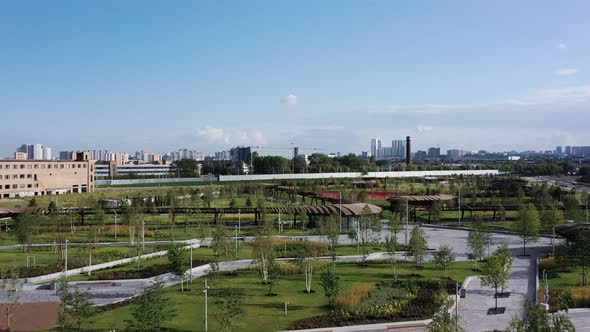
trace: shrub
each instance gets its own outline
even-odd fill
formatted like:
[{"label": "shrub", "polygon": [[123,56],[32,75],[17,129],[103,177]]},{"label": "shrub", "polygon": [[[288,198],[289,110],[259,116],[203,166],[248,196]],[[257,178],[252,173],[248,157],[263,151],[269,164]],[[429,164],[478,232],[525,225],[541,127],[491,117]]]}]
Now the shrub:
[{"label": "shrub", "polygon": [[297,253],[307,248],[311,248],[315,249],[314,251],[318,253],[318,256],[324,256],[329,254],[329,248],[328,244],[307,241],[295,240],[280,239],[276,239],[272,241],[278,257],[293,257],[297,256]]},{"label": "shrub", "polygon": [[363,300],[368,297],[370,292],[375,288],[375,285],[371,283],[355,283],[343,293],[336,297],[336,306],[341,309],[347,312],[353,312],[357,310]]},{"label": "shrub", "polygon": [[282,275],[292,275],[296,274],[301,273],[301,266],[297,264],[288,262],[284,262],[279,264],[279,273]]}]

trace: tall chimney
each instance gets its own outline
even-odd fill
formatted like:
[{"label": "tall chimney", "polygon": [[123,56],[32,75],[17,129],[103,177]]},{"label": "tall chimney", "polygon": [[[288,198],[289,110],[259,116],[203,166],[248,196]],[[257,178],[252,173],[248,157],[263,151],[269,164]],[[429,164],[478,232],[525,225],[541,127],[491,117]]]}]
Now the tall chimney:
[{"label": "tall chimney", "polygon": [[410,136],[407,136],[406,139],[406,165],[410,165],[411,163],[411,143]]}]

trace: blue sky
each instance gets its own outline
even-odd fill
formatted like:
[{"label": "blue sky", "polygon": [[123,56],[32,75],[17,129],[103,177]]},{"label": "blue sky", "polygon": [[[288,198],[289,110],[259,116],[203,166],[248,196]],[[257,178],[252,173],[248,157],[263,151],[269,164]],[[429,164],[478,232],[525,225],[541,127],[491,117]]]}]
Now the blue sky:
[{"label": "blue sky", "polygon": [[147,150],[161,153],[182,147],[211,152],[244,143],[277,148],[295,145],[327,151],[358,152],[368,149],[371,136],[387,141],[411,135],[416,149],[439,145],[444,150],[450,148],[501,150],[552,149],[556,145],[590,145],[590,53],[589,1],[337,1],[3,1],[0,5],[0,124],[0,156],[9,156],[21,143],[42,143],[56,150],[91,148],[124,151]]}]

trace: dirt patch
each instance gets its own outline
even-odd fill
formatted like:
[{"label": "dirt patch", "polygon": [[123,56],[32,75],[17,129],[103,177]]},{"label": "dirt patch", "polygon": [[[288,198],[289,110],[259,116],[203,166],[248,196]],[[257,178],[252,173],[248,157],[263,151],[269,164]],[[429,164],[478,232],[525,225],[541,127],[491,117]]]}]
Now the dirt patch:
[{"label": "dirt patch", "polygon": [[[35,303],[21,303],[16,305],[15,312],[15,331],[31,331],[50,328],[56,325],[58,314],[59,302],[37,302]],[[0,329],[6,328],[6,321],[4,315],[0,315]],[[0,306],[3,310],[3,305]]]}]

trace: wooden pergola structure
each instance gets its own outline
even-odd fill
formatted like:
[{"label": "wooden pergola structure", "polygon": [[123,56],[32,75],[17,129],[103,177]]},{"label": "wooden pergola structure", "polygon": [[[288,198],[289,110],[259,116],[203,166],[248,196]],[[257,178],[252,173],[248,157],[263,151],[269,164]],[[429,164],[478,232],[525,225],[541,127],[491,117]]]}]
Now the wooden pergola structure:
[{"label": "wooden pergola structure", "polygon": [[445,203],[449,202],[453,202],[456,198],[456,196],[443,194],[437,195],[399,195],[393,196],[387,199],[390,204],[391,211],[395,211],[395,205],[403,204],[407,204],[410,214],[409,219],[413,215],[414,222],[417,222],[417,211],[421,211],[428,210],[428,222],[432,221],[431,220],[431,211],[432,205],[436,202],[441,203],[441,209],[443,209]]}]

